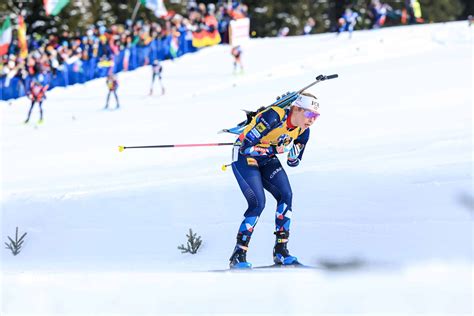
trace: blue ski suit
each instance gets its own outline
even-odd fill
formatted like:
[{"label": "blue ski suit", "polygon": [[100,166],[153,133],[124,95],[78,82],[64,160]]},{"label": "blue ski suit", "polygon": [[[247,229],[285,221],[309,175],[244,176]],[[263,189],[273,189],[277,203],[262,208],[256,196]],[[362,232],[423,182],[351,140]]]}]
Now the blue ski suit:
[{"label": "blue ski suit", "polygon": [[285,110],[276,106],[273,106],[255,116],[249,124],[239,136],[234,147],[232,169],[242,192],[248,203],[248,208],[244,214],[244,218],[239,229],[239,234],[250,237],[265,206],[265,200],[264,189],[271,193],[277,202],[275,222],[275,231],[289,231],[290,227],[292,210],[292,190],[286,173],[277,157],[277,146],[286,143],[290,143],[292,139],[295,144],[299,144],[302,148],[297,159],[288,160],[287,164],[292,167],[296,167],[302,158],[310,132],[309,128],[303,131],[300,127],[292,126],[290,118],[291,114],[289,109]]}]

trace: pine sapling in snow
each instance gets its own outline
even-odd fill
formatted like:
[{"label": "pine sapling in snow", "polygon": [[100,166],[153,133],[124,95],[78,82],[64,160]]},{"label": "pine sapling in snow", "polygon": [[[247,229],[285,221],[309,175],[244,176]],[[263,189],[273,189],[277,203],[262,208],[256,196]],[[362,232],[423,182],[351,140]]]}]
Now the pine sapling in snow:
[{"label": "pine sapling in snow", "polygon": [[189,230],[189,234],[186,235],[188,239],[186,248],[183,244],[177,248],[183,253],[187,253],[196,254],[198,250],[202,243],[201,236],[195,237],[198,235],[195,233],[193,233],[191,227]]},{"label": "pine sapling in snow", "polygon": [[8,238],[10,242],[10,243],[5,242],[6,247],[4,248],[11,250],[13,255],[15,256],[20,253],[24,240],[24,237],[28,234],[25,232],[19,239],[18,236],[18,227],[16,227],[15,241],[9,235]]}]

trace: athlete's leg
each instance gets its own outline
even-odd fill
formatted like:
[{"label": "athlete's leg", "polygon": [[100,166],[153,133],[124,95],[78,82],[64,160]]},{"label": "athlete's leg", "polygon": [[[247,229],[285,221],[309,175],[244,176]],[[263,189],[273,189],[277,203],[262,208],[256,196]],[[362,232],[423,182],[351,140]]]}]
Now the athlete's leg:
[{"label": "athlete's leg", "polygon": [[251,236],[259,217],[265,206],[265,196],[264,194],[260,171],[255,159],[249,157],[245,157],[239,154],[238,156],[238,160],[232,164],[232,168],[237,181],[243,194],[247,201],[248,207],[244,214],[244,218],[240,225],[238,232],[236,245],[230,259],[230,264],[231,268],[246,268],[251,267],[251,264],[247,262],[246,255]]},{"label": "athlete's leg", "polygon": [[44,101],[39,101],[38,106],[39,104],[40,114],[40,120],[38,121],[42,122],[43,120],[43,115],[42,102]]},{"label": "athlete's leg", "polygon": [[277,206],[275,220],[275,231],[289,231],[290,229],[292,209],[292,189],[287,175],[279,160],[275,157],[268,162],[262,169],[262,180],[264,188],[271,193],[277,202]]},{"label": "athlete's leg", "polygon": [[26,118],[25,123],[28,123],[29,120],[33,109],[34,107],[35,102],[36,101],[32,100],[30,108],[28,113],[27,120]]},{"label": "athlete's leg", "polygon": [[110,89],[107,95],[106,102],[105,110],[106,109],[107,109],[109,105],[109,102],[110,96],[112,92]]},{"label": "athlete's leg", "polygon": [[290,232],[290,228],[292,213],[292,192],[288,177],[279,160],[275,156],[262,170],[262,179],[264,187],[272,194],[277,201],[277,207],[275,219],[275,231],[276,239],[273,251],[273,258],[275,263],[280,264],[293,264],[297,263],[297,257],[291,256],[287,248]]},{"label": "athlete's leg", "polygon": [[116,90],[113,91],[115,97],[116,103],[116,108],[119,108],[120,107],[119,102],[118,96]]},{"label": "athlete's leg", "polygon": [[250,237],[261,213],[265,206],[265,197],[261,175],[260,170],[256,163],[255,159],[243,156],[239,154],[238,160],[233,163],[232,166],[233,171],[241,190],[248,204],[248,208],[244,214],[244,219],[239,229],[239,232]]}]

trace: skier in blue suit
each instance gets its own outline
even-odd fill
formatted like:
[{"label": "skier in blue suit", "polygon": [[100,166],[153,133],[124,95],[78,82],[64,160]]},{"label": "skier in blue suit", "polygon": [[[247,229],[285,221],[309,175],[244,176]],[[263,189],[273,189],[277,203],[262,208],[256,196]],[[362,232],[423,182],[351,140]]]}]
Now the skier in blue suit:
[{"label": "skier in blue suit", "polygon": [[287,153],[287,166],[294,167],[298,166],[301,160],[309,138],[310,132],[309,128],[319,116],[319,104],[315,96],[308,93],[301,93],[288,109],[283,109],[277,106],[273,106],[257,114],[239,136],[235,143],[233,157],[232,169],[242,192],[248,203],[248,207],[244,214],[244,218],[240,225],[237,236],[237,242],[230,259],[230,268],[250,268],[251,264],[246,259],[249,242],[260,215],[265,207],[265,200],[264,189],[271,193],[277,202],[275,225],[276,242],[273,251],[273,259],[276,264],[290,265],[298,263],[297,258],[291,255],[287,248],[290,228],[292,209],[292,190],[286,173],[277,157],[278,154]]},{"label": "skier in blue suit", "polygon": [[351,38],[352,37],[352,33],[357,22],[359,15],[358,13],[353,11],[349,8],[348,7],[345,11],[345,12],[341,18],[339,20],[339,24],[340,26],[338,30],[338,35],[341,33],[345,31],[349,32],[349,37]]}]

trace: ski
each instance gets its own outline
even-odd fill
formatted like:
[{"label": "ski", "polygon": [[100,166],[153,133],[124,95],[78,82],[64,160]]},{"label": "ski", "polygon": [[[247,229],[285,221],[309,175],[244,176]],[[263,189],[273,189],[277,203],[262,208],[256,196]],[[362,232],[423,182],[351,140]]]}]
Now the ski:
[{"label": "ski", "polygon": [[312,266],[306,265],[299,263],[294,264],[288,265],[276,264],[261,266],[256,266],[252,268],[254,269],[321,269],[323,268]]},{"label": "ski", "polygon": [[313,269],[319,270],[324,269],[323,267],[319,267],[315,266],[305,265],[298,262],[298,263],[290,265],[275,264],[269,265],[256,266],[251,268],[231,268],[221,269],[209,270],[206,272],[235,272],[239,273],[241,272],[256,271],[260,270],[260,271],[268,269],[306,269],[315,270]]}]

